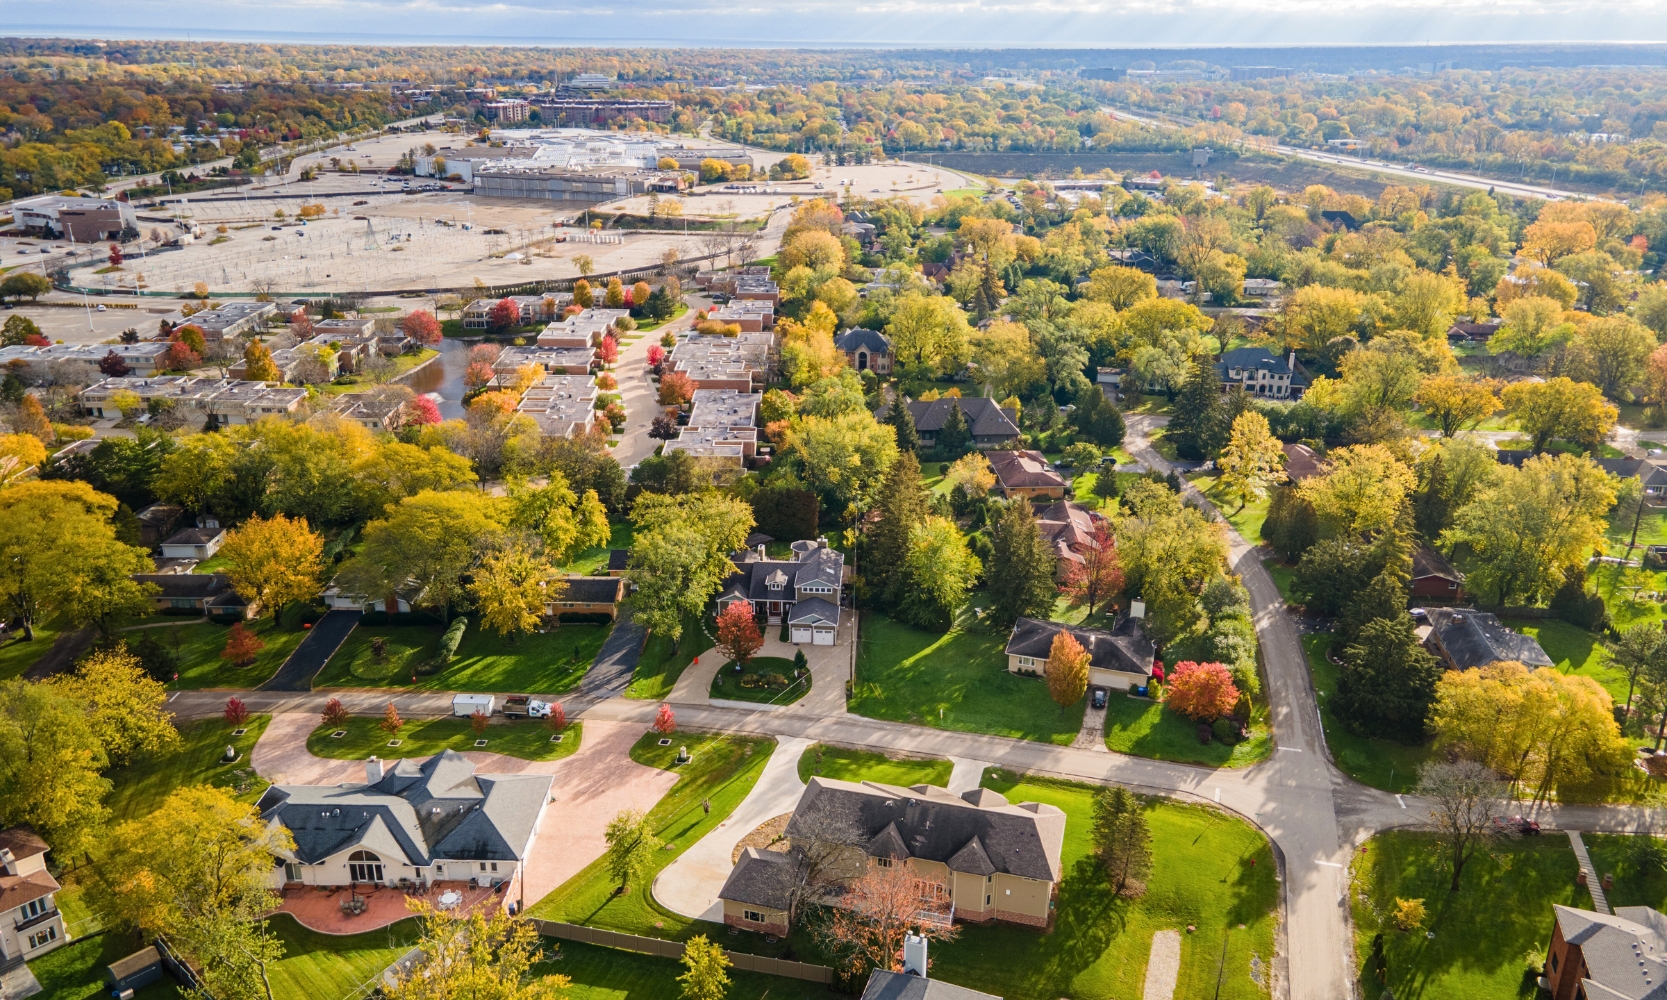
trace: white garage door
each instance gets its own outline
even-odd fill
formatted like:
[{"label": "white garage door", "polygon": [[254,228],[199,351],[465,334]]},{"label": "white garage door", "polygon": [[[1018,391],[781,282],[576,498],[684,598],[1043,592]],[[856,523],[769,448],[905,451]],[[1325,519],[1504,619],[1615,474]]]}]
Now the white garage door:
[{"label": "white garage door", "polygon": [[831,629],[816,628],[814,632],[814,637],[813,644],[818,645],[827,645],[831,646],[835,644],[835,631]]},{"label": "white garage door", "polygon": [[813,642],[812,628],[806,627],[795,626],[791,628],[791,639],[792,643]]}]

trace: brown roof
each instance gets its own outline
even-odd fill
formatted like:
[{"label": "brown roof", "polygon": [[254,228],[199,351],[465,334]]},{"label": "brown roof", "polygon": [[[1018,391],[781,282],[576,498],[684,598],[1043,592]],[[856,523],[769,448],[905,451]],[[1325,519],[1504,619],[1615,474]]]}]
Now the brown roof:
[{"label": "brown roof", "polygon": [[1463,582],[1463,575],[1454,569],[1440,553],[1427,547],[1418,547],[1413,554],[1413,579],[1438,578],[1459,583]]},{"label": "brown roof", "polygon": [[1321,474],[1320,458],[1314,450],[1303,444],[1283,444],[1282,449],[1286,457],[1285,470],[1289,481],[1296,482]]},{"label": "brown roof", "polygon": [[28,826],[18,826],[0,831],[0,848],[9,849],[15,859],[22,859],[44,853],[49,850],[49,845]]},{"label": "brown roof", "polygon": [[48,895],[59,890],[60,886],[50,874],[43,870],[20,876],[0,876],[0,913],[6,912]]},{"label": "brown roof", "polygon": [[1004,488],[1034,488],[1065,487],[1065,481],[1048,463],[1042,453],[1035,451],[992,451],[985,454],[1000,484]]}]

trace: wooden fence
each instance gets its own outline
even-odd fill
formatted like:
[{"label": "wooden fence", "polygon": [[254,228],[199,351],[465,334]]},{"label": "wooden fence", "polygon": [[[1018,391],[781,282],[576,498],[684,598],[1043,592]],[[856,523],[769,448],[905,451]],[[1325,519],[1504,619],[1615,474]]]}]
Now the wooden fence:
[{"label": "wooden fence", "polygon": [[[684,951],[684,942],[667,940],[554,921],[534,919],[533,923],[543,936],[669,958],[680,958]],[[742,970],[826,984],[832,980],[832,970],[828,967],[725,950],[733,968]]]}]

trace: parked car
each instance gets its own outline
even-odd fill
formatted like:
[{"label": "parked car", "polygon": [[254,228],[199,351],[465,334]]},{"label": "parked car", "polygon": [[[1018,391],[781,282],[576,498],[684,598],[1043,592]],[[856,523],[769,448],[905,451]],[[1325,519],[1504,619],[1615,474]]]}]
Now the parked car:
[{"label": "parked car", "polygon": [[548,718],[552,712],[552,704],[534,699],[524,695],[511,695],[506,698],[503,707],[503,714],[508,718]]},{"label": "parked car", "polygon": [[1093,708],[1097,710],[1105,708],[1107,703],[1107,694],[1105,689],[1096,687],[1093,691],[1091,702]]},{"label": "parked car", "polygon": [[1540,825],[1535,821],[1519,815],[1507,817],[1494,817],[1493,822],[1496,832],[1513,837],[1538,835],[1541,831]]}]

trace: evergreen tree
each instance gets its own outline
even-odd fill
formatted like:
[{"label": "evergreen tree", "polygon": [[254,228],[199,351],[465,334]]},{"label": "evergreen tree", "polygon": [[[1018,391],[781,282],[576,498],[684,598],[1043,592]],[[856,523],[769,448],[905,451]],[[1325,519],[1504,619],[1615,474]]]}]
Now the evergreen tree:
[{"label": "evergreen tree", "polygon": [[1096,794],[1094,823],[1091,834],[1093,854],[1102,867],[1113,892],[1119,895],[1136,896],[1144,892],[1144,881],[1151,869],[1150,835],[1139,799],[1125,787],[1115,786]]},{"label": "evergreen tree", "polygon": [[1422,538],[1432,541],[1437,538],[1444,529],[1450,525],[1452,512],[1447,489],[1447,477],[1442,456],[1439,452],[1430,459],[1423,471],[1422,481],[1413,499],[1415,527]]},{"label": "evergreen tree", "polygon": [[1337,615],[1370,578],[1364,569],[1369,555],[1366,545],[1352,539],[1337,538],[1321,541],[1308,548],[1301,558],[1292,580],[1291,591],[1312,612],[1329,618]]},{"label": "evergreen tree", "polygon": [[1117,475],[1112,467],[1103,465],[1098,473],[1091,492],[1104,503],[1119,497],[1120,491]]},{"label": "evergreen tree", "polygon": [[992,550],[990,566],[986,575],[992,595],[992,616],[996,626],[1010,629],[1020,616],[1046,618],[1053,607],[1057,593],[1054,577],[1057,559],[1042,538],[1029,499],[1022,496],[1009,505],[992,528]]},{"label": "evergreen tree", "polygon": [[876,498],[876,509],[881,516],[867,536],[865,570],[870,594],[888,604],[894,604],[900,595],[896,592],[904,579],[904,570],[910,550],[911,533],[916,526],[924,523],[929,513],[928,496],[921,483],[919,462],[913,450],[902,450],[883,480]]},{"label": "evergreen tree", "polygon": [[1318,540],[1319,526],[1316,514],[1310,503],[1300,495],[1294,485],[1279,486],[1271,491],[1269,510],[1262,532],[1264,538],[1286,562],[1295,562]]},{"label": "evergreen tree", "polygon": [[1371,580],[1343,609],[1338,621],[1336,642],[1345,647],[1355,643],[1365,625],[1376,620],[1396,620],[1407,616],[1406,608],[1409,595],[1406,587],[1392,568],[1387,568]]},{"label": "evergreen tree", "polygon": [[1366,735],[1389,736],[1413,742],[1424,739],[1426,722],[1442,672],[1441,664],[1418,643],[1410,616],[1374,619],[1360,628],[1356,642],[1344,648],[1337,692],[1330,703],[1352,730]]},{"label": "evergreen tree", "polygon": [[918,449],[919,437],[913,418],[905,402],[903,394],[899,390],[894,392],[890,407],[883,422],[893,427],[896,433],[896,442],[900,452],[913,452]]},{"label": "evergreen tree", "polygon": [[1125,438],[1126,426],[1120,412],[1097,385],[1091,385],[1079,395],[1073,416],[1079,433],[1088,440],[1104,448],[1118,447]]},{"label": "evergreen tree", "polygon": [[966,454],[972,447],[972,433],[958,402],[952,402],[949,414],[936,437],[936,449],[940,458],[946,461],[952,461]]},{"label": "evergreen tree", "polygon": [[1211,458],[1225,445],[1230,427],[1227,418],[1227,405],[1213,366],[1206,361],[1195,362],[1172,408],[1172,415],[1166,433],[1167,437],[1174,442],[1179,456],[1184,459],[1198,461]]}]

